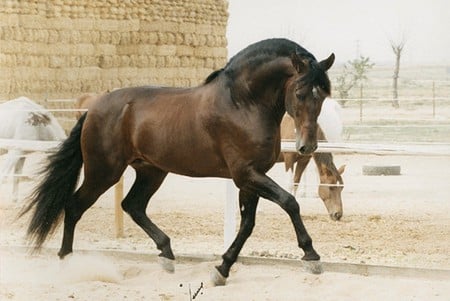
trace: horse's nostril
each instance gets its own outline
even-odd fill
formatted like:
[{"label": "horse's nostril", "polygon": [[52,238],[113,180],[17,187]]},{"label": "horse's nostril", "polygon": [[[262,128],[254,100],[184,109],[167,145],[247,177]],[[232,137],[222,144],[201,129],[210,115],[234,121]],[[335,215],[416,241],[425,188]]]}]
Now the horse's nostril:
[{"label": "horse's nostril", "polygon": [[333,220],[338,221],[341,219],[342,215],[342,213],[338,212],[337,212],[333,214],[332,213],[331,217]]},{"label": "horse's nostril", "polygon": [[305,145],[299,148],[299,153],[301,154],[305,154],[305,155],[313,153],[317,148],[317,147],[316,143],[315,145]]}]

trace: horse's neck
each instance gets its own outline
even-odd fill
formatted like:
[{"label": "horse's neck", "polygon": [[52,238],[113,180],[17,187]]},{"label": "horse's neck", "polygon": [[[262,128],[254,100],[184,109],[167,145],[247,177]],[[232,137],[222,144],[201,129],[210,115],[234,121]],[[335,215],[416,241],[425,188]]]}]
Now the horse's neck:
[{"label": "horse's neck", "polygon": [[286,57],[280,57],[261,63],[260,65],[249,67],[239,71],[236,75],[234,83],[235,87],[235,91],[239,91],[240,95],[245,97],[249,103],[257,103],[265,106],[274,113],[278,123],[280,123],[285,110],[285,106],[284,104],[286,84],[288,80],[295,72],[290,59]]}]

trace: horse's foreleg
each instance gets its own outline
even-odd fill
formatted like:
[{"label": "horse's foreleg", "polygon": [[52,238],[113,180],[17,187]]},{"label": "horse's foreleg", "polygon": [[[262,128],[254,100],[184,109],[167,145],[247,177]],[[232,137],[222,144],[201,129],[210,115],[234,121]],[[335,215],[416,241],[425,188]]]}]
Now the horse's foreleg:
[{"label": "horse's foreleg", "polygon": [[227,277],[229,276],[229,272],[231,267],[237,259],[238,255],[247,239],[251,234],[255,224],[255,215],[259,197],[254,193],[240,190],[239,195],[239,199],[241,219],[240,227],[236,238],[226,252],[222,256],[223,260],[222,264],[216,267],[220,275],[216,275],[213,280],[215,285],[224,285]]},{"label": "horse's foreleg", "polygon": [[294,196],[290,194],[283,189],[271,179],[268,176],[254,172],[250,177],[247,183],[248,188],[259,194],[259,196],[267,199],[279,205],[284,210],[287,212],[293,224],[297,238],[298,244],[299,246],[305,253],[302,259],[308,261],[318,260],[321,258],[314,249],[312,245],[312,241],[304,226],[303,222],[300,215],[300,208]]},{"label": "horse's foreleg", "polygon": [[146,168],[144,169],[136,169],[136,180],[122,203],[122,208],[130,215],[134,222],[140,226],[152,239],[155,243],[157,247],[161,252],[160,255],[164,269],[170,272],[174,271],[173,263],[171,261],[175,259],[170,243],[170,238],[157,226],[152,222],[146,214],[146,208],[151,197],[155,193],[162,183],[165,178],[167,173],[155,168]]}]

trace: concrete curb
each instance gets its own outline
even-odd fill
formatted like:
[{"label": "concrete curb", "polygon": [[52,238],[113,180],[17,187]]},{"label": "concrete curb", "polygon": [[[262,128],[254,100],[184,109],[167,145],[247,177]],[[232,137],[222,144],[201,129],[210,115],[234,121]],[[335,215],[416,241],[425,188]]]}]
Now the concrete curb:
[{"label": "concrete curb", "polygon": [[[349,263],[326,262],[322,261],[321,263],[324,272],[330,272],[352,274],[366,276],[398,277],[403,278],[417,278],[431,280],[446,280],[450,281],[450,270],[390,266]],[[85,250],[75,250],[76,253],[85,254],[101,255],[130,260],[153,262],[158,263],[158,253],[143,253],[135,251],[130,251],[106,249]],[[279,265],[292,267],[305,268],[304,262],[300,260],[279,258],[260,257],[250,256],[239,256],[238,262],[247,265]],[[221,255],[195,254],[180,254],[176,256],[175,263],[189,263],[212,262],[221,260]],[[32,252],[32,248],[24,246],[0,246],[0,251],[4,251],[26,253]],[[57,248],[42,248],[39,254],[54,255],[56,259]]]}]

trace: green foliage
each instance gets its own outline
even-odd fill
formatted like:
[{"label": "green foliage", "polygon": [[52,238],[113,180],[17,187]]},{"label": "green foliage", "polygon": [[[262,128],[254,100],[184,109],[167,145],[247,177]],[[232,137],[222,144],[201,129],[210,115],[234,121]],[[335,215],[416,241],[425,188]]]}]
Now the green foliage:
[{"label": "green foliage", "polygon": [[[370,69],[374,66],[374,63],[371,63],[369,57],[360,56],[360,57],[350,61],[344,64],[343,73],[336,78],[337,82],[336,88],[338,92],[341,99],[345,99],[349,97],[349,92],[354,86],[358,85],[362,86],[362,83],[367,80],[367,74]],[[341,105],[345,105],[345,100],[341,101]]]},{"label": "green foliage", "polygon": [[369,57],[359,56],[361,57],[348,62],[352,69],[353,80],[357,83],[361,84],[362,82],[367,80],[367,75],[368,71],[376,64],[370,62],[370,58]]}]

